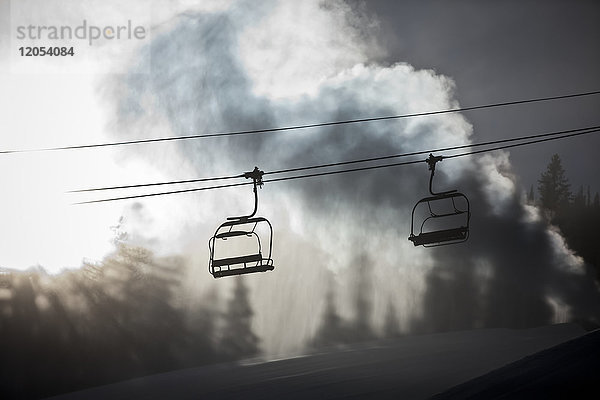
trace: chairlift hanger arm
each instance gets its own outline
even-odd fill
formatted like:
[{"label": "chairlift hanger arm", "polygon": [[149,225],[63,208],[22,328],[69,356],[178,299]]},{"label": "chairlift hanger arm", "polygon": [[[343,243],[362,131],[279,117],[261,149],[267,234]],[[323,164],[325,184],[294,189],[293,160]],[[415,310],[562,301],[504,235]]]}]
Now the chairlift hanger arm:
[{"label": "chairlift hanger arm", "polygon": [[244,216],[234,217],[228,217],[227,220],[243,220],[251,218],[256,214],[258,207],[258,195],[257,186],[262,188],[263,182],[262,178],[264,174],[264,171],[260,170],[255,166],[254,170],[243,174],[244,178],[253,180],[254,204],[254,208],[252,213],[248,215]]},{"label": "chairlift hanger arm", "polygon": [[431,171],[429,183],[429,190],[430,192],[433,196],[444,195],[456,192],[456,190],[453,190],[441,192],[434,192],[432,187],[433,179],[435,172],[435,163],[440,162],[446,157],[442,156],[434,156],[430,153],[428,158],[425,160],[428,164],[429,166],[429,170]]}]

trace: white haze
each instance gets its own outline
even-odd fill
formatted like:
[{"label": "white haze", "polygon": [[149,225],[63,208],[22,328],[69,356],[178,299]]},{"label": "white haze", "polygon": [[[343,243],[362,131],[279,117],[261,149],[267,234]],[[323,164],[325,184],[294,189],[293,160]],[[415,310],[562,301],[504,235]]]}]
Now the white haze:
[{"label": "white haze", "polygon": [[[254,327],[268,355],[300,352],[320,326],[327,291],[334,291],[339,313],[349,321],[356,317],[356,297],[364,296],[369,307],[368,322],[376,332],[381,331],[389,304],[393,304],[403,331],[450,329],[543,322],[547,305],[538,305],[537,298],[551,299],[557,321],[567,319],[566,304],[575,310],[596,294],[584,287],[581,299],[560,282],[582,273],[582,263],[519,201],[508,152],[448,160],[438,165],[437,187],[458,187],[471,198],[474,216],[472,238],[466,244],[435,250],[416,248],[408,241],[412,205],[427,193],[428,172],[425,164],[264,185],[260,193],[259,215],[267,216],[274,226],[275,271],[248,277],[255,312]],[[157,2],[151,9],[154,27],[151,43],[137,51],[127,74],[104,76],[95,87],[104,104],[105,130],[115,140],[251,129],[443,109],[457,106],[452,79],[430,70],[414,70],[409,61],[385,67],[374,62],[386,47],[377,41],[377,20],[341,1],[234,1],[226,7],[205,9],[183,1],[169,10]],[[461,114],[449,115],[287,132],[140,146],[120,150],[100,170],[121,166],[129,182],[229,175],[251,170],[256,165],[265,171],[476,142],[478,134]],[[222,301],[229,296],[232,279],[213,280],[206,270],[208,238],[227,216],[242,214],[253,207],[250,187],[160,197],[112,205],[86,206],[89,217],[112,207],[126,218],[120,229],[128,231],[130,243],[148,246],[158,254],[184,253],[191,266],[188,287],[191,298],[215,287]],[[96,186],[109,182],[108,175],[99,174],[85,186]],[[528,297],[512,296],[511,291],[529,293],[534,300],[528,305]],[[470,309],[481,297],[485,300],[481,307]],[[132,175],[130,165],[144,165]],[[447,288],[436,295],[431,293],[436,287]],[[137,1],[137,7],[147,7],[145,2]]]},{"label": "white haze", "polygon": [[[266,351],[275,354],[299,351],[319,327],[328,290],[335,292],[339,314],[349,320],[360,318],[355,308],[357,296],[367,298],[369,323],[376,332],[381,330],[389,303],[394,305],[403,331],[465,328],[486,325],[516,325],[544,323],[555,304],[570,303],[574,308],[585,303],[570,291],[553,288],[563,270],[583,271],[581,263],[538,222],[526,222],[524,206],[519,202],[507,152],[449,161],[440,164],[436,184],[447,187],[458,185],[473,199],[475,240],[448,250],[415,249],[407,240],[412,204],[426,193],[428,173],[424,165],[266,185],[260,193],[260,214],[269,218],[275,228],[275,272],[249,277],[256,316],[254,323]],[[132,74],[112,80],[105,97],[119,101],[113,129],[124,137],[154,137],[166,132],[151,129],[153,119],[165,120],[173,133],[181,135],[278,126],[442,109],[456,106],[453,81],[430,70],[417,70],[405,63],[384,67],[372,62],[384,48],[376,42],[377,21],[342,2],[262,2],[258,8],[253,2],[238,1],[225,11],[213,13],[185,13],[176,16],[143,54],[151,54],[152,75]],[[472,126],[460,115],[445,116],[233,138],[183,142],[176,147],[180,157],[161,157],[159,148],[140,148],[139,156],[180,178],[181,163],[198,176],[234,175],[257,166],[269,170],[462,144],[474,138]],[[235,188],[158,201],[139,208],[147,215],[163,220],[164,202],[176,202],[180,211],[162,229],[181,232],[174,235],[156,234],[152,243],[174,251],[186,251],[194,267],[190,289],[217,288],[226,299],[232,280],[214,281],[206,272],[206,241],[216,226],[226,218],[252,208],[250,188]],[[450,300],[440,297],[443,306],[435,305],[435,285],[449,285],[448,297],[463,292],[452,310],[442,308]],[[536,232],[534,242],[527,247],[528,257],[520,255],[529,231]],[[515,291],[523,294],[520,300],[509,301],[512,280],[518,281]],[[478,295],[485,296],[481,307],[469,309]],[[554,321],[568,318],[563,306]],[[504,249],[502,228],[510,237]],[[586,296],[595,296],[594,289],[585,288]],[[439,323],[447,315],[448,324]]]},{"label": "white haze", "polygon": [[[191,4],[187,1],[155,2],[153,8],[139,2],[25,0],[0,2],[0,92],[0,150],[41,148],[78,144],[102,143],[115,138],[106,128],[111,116],[98,95],[98,89],[107,78],[106,73],[121,70],[139,50],[135,43],[100,41],[97,46],[75,43],[76,56],[72,57],[19,57],[18,46],[41,44],[20,42],[16,38],[16,26],[38,25],[79,26],[84,19],[90,24],[122,24],[129,19],[150,29],[156,21],[155,30],[166,27],[160,23],[169,20],[173,13],[190,10],[216,11],[228,5],[222,1],[204,1],[200,4]],[[92,208],[70,204],[89,197],[66,195],[65,190],[143,182],[167,179],[165,174],[143,160],[132,157],[128,149],[105,148],[90,150],[0,155],[0,180],[2,184],[2,199],[0,206],[0,268],[23,269],[40,266],[50,273],[57,273],[66,268],[79,268],[84,260],[96,262],[113,250],[114,228],[125,213],[123,204],[115,203]],[[52,42],[56,45],[73,45],[73,43]]]}]

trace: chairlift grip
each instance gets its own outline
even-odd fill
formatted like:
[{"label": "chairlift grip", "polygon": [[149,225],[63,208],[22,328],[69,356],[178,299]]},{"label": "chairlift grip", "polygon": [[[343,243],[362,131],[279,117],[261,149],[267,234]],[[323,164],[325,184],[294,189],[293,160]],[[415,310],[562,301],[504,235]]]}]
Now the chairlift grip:
[{"label": "chairlift grip", "polygon": [[453,193],[457,191],[458,190],[453,190],[441,192],[434,192],[432,187],[433,179],[435,172],[435,165],[437,162],[441,162],[444,158],[443,156],[434,156],[430,153],[428,158],[425,160],[428,164],[429,165],[429,169],[431,172],[429,183],[429,192],[434,196],[443,195]]},{"label": "chairlift grip", "polygon": [[262,187],[263,183],[262,176],[264,175],[264,171],[260,170],[255,166],[254,170],[243,174],[244,178],[253,180],[254,204],[254,208],[252,213],[248,215],[244,216],[232,217],[228,217],[227,220],[242,220],[252,218],[256,214],[258,207],[258,195],[257,186]]}]

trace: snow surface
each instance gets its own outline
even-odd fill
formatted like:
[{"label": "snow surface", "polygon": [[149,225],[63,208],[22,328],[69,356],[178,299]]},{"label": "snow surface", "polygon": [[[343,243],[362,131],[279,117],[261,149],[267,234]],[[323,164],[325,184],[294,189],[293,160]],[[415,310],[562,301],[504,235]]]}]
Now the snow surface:
[{"label": "snow surface", "polygon": [[524,358],[468,382],[464,383],[436,396],[431,400],[472,399],[532,399],[536,398],[551,399],[586,398],[600,398],[600,329]]},{"label": "snow surface", "polygon": [[[489,398],[484,389],[493,385],[496,379],[502,379],[497,394],[514,383],[509,379],[518,378],[521,373],[532,373],[518,363],[539,359],[542,364],[548,363],[540,374],[552,382],[549,375],[560,356],[552,351],[548,357],[543,352],[513,364],[509,364],[562,343],[564,356],[573,363],[586,355],[585,346],[594,345],[598,348],[598,334],[586,334],[582,328],[573,324],[560,324],[525,330],[488,329],[402,337],[395,340],[361,344],[350,348],[337,348],[311,355],[271,361],[248,360],[244,362],[213,365],[163,373],[53,397],[57,400],[86,399],[268,399],[400,398],[405,399],[423,399],[439,394],[437,399],[464,398],[473,393],[479,394],[479,398]],[[504,366],[497,378],[494,373],[474,380],[476,386],[468,386],[468,381]],[[514,384],[523,384],[521,379]]]}]

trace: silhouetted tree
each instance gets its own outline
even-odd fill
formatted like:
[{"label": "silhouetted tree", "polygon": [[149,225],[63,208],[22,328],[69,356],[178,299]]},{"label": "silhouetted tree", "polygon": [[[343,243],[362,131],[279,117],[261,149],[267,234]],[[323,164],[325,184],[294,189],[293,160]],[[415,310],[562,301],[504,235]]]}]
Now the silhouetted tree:
[{"label": "silhouetted tree", "polygon": [[219,299],[217,290],[213,287],[202,297],[198,304],[193,304],[189,305],[186,313],[186,323],[189,334],[187,340],[187,346],[183,349],[184,353],[179,356],[186,365],[193,365],[200,360],[207,362],[212,362],[218,359],[216,348],[216,322],[218,318],[218,314],[216,309]]},{"label": "silhouetted tree", "polygon": [[546,212],[551,222],[559,227],[569,247],[584,259],[588,265],[596,267],[596,279],[600,280],[600,248],[597,244],[597,230],[600,225],[600,201],[597,192],[592,203],[589,184],[586,192],[582,185],[576,194],[572,196],[569,183],[558,155],[554,154],[544,173],[543,172],[539,181],[540,205]]},{"label": "silhouetted tree", "polygon": [[331,283],[325,299],[325,306],[321,324],[310,344],[311,347],[315,348],[319,348],[339,345],[347,342],[346,331],[344,327],[344,323],[338,313],[335,301],[335,294]]},{"label": "silhouetted tree", "polygon": [[575,196],[573,198],[573,206],[577,208],[582,208],[582,209],[586,207],[586,195],[585,197],[583,186],[580,186],[579,190]]},{"label": "silhouetted tree", "polygon": [[174,293],[180,292],[182,260],[175,257],[157,259],[147,250],[118,243],[117,251],[98,264],[88,264],[78,270],[64,272],[57,275],[48,275],[42,269],[23,272],[0,272],[0,342],[3,346],[0,361],[0,392],[3,399],[17,399],[38,398],[131,378],[142,375],[211,362],[217,359],[212,340],[197,336],[211,330],[214,325],[214,310],[202,314],[203,325],[197,331],[185,316],[186,311],[174,298]]},{"label": "silhouetted tree", "polygon": [[355,283],[353,288],[354,304],[354,319],[350,331],[352,341],[362,341],[374,339],[375,335],[371,327],[372,307],[372,263],[366,255],[362,254],[354,260],[353,268]]},{"label": "silhouetted tree", "polygon": [[532,184],[528,193],[527,199],[527,203],[533,205],[535,202],[535,198],[533,186]]},{"label": "silhouetted tree", "polygon": [[398,318],[396,309],[392,301],[389,301],[386,313],[383,332],[384,337],[388,338],[392,338],[400,336],[401,332],[400,330],[400,326]]},{"label": "silhouetted tree", "polygon": [[590,187],[588,184],[587,188],[586,205],[588,208],[591,204],[591,198]]},{"label": "silhouetted tree", "polygon": [[584,259],[586,263],[596,268],[596,279],[600,281],[600,246],[598,246],[598,239],[597,230],[600,225],[600,207],[594,204],[587,205],[582,187],[574,198],[572,203],[557,214],[554,221],[560,229],[569,247]]},{"label": "silhouetted tree", "polygon": [[558,154],[554,154],[550,162],[547,167],[546,171],[541,174],[541,178],[538,182],[539,201],[542,208],[550,212],[551,219],[559,211],[567,205],[571,197],[570,186]]},{"label": "silhouetted tree", "polygon": [[259,353],[259,339],[253,331],[251,326],[253,314],[248,295],[248,289],[244,282],[244,278],[240,277],[235,279],[235,284],[233,294],[228,303],[227,309],[224,315],[224,324],[220,344],[221,351],[227,358],[236,359],[254,356]]}]

